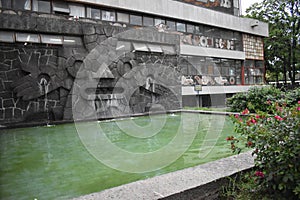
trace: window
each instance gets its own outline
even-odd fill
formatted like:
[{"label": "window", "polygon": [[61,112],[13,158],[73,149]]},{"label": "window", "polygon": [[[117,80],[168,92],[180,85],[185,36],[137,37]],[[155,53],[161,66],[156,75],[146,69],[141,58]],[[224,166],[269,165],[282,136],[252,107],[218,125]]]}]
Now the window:
[{"label": "window", "polygon": [[[18,10],[31,10],[31,0],[14,0],[13,3],[13,9]],[[9,0],[5,0],[7,1]]]},{"label": "window", "polygon": [[53,11],[56,13],[62,13],[69,14],[70,12],[69,6],[67,2],[59,1],[53,1]]},{"label": "window", "polygon": [[16,41],[19,42],[25,42],[36,43],[40,43],[40,39],[38,35],[36,34],[21,33],[17,33],[16,36]]},{"label": "window", "polygon": [[10,43],[14,42],[14,33],[12,32],[0,31],[0,42],[12,42]]},{"label": "window", "polygon": [[116,17],[115,19],[115,12],[111,11],[102,11],[102,20],[107,21],[115,21]]},{"label": "window", "polygon": [[160,18],[155,18],[155,26],[159,25],[160,24],[166,24],[165,20],[164,20]]},{"label": "window", "polygon": [[44,13],[49,13],[51,12],[51,8],[50,1],[38,0],[33,0],[32,3],[33,3],[32,8],[33,6],[33,11],[36,11]]},{"label": "window", "polygon": [[176,25],[175,21],[171,21],[167,20],[166,23],[167,26],[169,30],[171,30],[175,31],[176,29]]},{"label": "window", "polygon": [[154,24],[154,19],[150,17],[143,17],[143,25],[146,26],[153,26]]},{"label": "window", "polygon": [[163,51],[161,47],[159,46],[161,45],[149,44],[148,43],[148,48],[149,48],[151,52],[162,53]]},{"label": "window", "polygon": [[136,15],[130,15],[130,24],[142,26],[142,16]]},{"label": "window", "polygon": [[50,35],[41,35],[41,41],[42,43],[51,44],[62,44],[62,36]]},{"label": "window", "polygon": [[140,51],[149,52],[149,50],[146,44],[142,43],[133,43],[133,47],[135,51]]},{"label": "window", "polygon": [[88,18],[97,19],[101,19],[101,14],[99,9],[91,8],[87,8],[87,16]]},{"label": "window", "polygon": [[176,30],[182,32],[186,32],[186,24],[178,22],[176,24]]},{"label": "window", "polygon": [[70,16],[85,17],[85,7],[79,4],[71,4],[69,5],[70,11]]},{"label": "window", "polygon": [[123,13],[118,12],[117,15],[117,21],[120,22],[129,23],[129,14]]},{"label": "window", "polygon": [[195,27],[194,25],[188,24],[187,23],[186,29],[187,27],[187,32],[190,33],[194,33]]}]

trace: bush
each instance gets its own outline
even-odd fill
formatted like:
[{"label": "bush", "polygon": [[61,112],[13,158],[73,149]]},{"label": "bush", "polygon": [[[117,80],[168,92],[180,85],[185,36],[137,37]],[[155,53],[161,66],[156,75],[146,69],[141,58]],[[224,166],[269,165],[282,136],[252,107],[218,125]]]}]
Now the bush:
[{"label": "bush", "polygon": [[[247,97],[251,97],[255,100],[253,105],[258,106],[259,110],[255,106],[256,115],[238,115],[232,116],[235,126],[235,131],[243,136],[246,147],[254,149],[253,154],[255,156],[255,166],[258,171],[256,175],[264,179],[259,185],[273,190],[296,195],[300,198],[300,101],[289,105],[282,102],[294,102],[295,99],[299,99],[299,90],[293,91],[287,97],[277,101],[272,100],[268,97],[268,103],[264,104],[265,108],[261,110],[261,105],[256,105],[260,101],[258,97],[254,97],[253,93],[258,90],[258,96],[263,99],[262,102],[266,101],[266,97],[261,96],[261,94],[272,94],[263,89],[252,89],[250,93],[248,93]],[[231,147],[234,152],[240,152],[240,149],[237,144],[240,139],[231,136],[226,139],[231,142]],[[249,114],[250,109],[246,109],[242,114]],[[273,94],[278,95],[278,91],[275,91]]]},{"label": "bush", "polygon": [[273,87],[266,86],[264,87],[251,87],[247,93],[239,93],[230,98],[227,99],[227,106],[231,108],[229,109],[234,112],[241,112],[241,111],[246,109],[246,108],[252,113],[256,113],[260,111],[266,112],[270,112],[268,111],[270,102],[276,102],[281,106],[285,104],[289,106],[294,104],[298,101],[300,100],[299,98],[300,94],[300,88],[297,89],[292,91],[285,92]]}]

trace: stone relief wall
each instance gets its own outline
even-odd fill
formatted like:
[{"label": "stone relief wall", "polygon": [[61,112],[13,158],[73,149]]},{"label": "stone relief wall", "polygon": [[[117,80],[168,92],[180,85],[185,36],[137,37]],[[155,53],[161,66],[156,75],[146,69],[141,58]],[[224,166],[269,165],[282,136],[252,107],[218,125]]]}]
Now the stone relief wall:
[{"label": "stone relief wall", "polygon": [[[85,106],[90,106],[96,113],[97,118],[111,117],[112,113],[119,114],[138,113],[148,111],[153,104],[160,104],[167,110],[181,108],[181,93],[180,76],[178,72],[176,60],[179,53],[179,36],[171,35],[167,37],[166,33],[160,33],[156,30],[134,30],[125,32],[125,28],[117,26],[75,22],[75,27],[74,34],[83,38],[83,46],[65,46],[25,45],[17,43],[0,43],[0,122],[6,122],[48,120],[72,120],[74,111],[85,117],[89,116],[89,110]],[[141,55],[136,52],[117,52],[116,47],[119,40],[137,41],[173,45],[176,50],[175,55],[167,55],[163,53],[156,53],[146,52]],[[33,27],[36,22],[36,28],[43,19],[26,16],[23,20],[21,16],[13,15],[11,21],[6,14],[0,29],[12,28],[19,31],[18,23],[22,21],[24,30],[37,32],[40,30]],[[63,24],[69,25],[74,23],[64,20],[55,19],[45,22],[47,26],[41,29],[49,33],[68,34],[68,30],[63,29]],[[91,80],[97,84],[90,88],[86,84],[83,93],[81,88],[77,92],[73,82]],[[79,97],[84,105],[75,106]]]}]

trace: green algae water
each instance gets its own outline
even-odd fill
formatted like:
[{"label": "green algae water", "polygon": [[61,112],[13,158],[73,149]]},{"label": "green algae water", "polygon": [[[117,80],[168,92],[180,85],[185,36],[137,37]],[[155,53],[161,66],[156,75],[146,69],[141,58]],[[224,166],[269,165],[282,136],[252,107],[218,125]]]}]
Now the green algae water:
[{"label": "green algae water", "polygon": [[[196,116],[201,118],[201,123],[198,124],[197,131],[192,143],[184,154],[177,159],[176,161],[165,167],[151,172],[143,173],[131,173],[119,171],[111,168],[103,164],[92,155],[84,146],[78,134],[74,124],[67,124],[48,127],[37,127],[0,130],[0,146],[1,150],[0,163],[0,195],[1,199],[66,199],[83,195],[99,191],[131,182],[198,165],[232,155],[229,145],[226,141],[226,137],[233,134],[233,125],[227,117],[217,115],[181,114],[171,114],[166,117],[166,122],[163,128],[156,134],[148,138],[136,138],[124,133],[118,126],[115,121],[106,121],[98,122],[101,126],[107,137],[114,145],[131,152],[142,152],[156,151],[170,142],[174,138],[180,122],[181,117],[187,117],[189,121]],[[134,118],[132,121],[140,126],[147,126],[149,123],[149,116]],[[217,121],[225,118],[224,124],[220,127],[212,123],[212,118]],[[213,134],[213,130],[221,129],[220,134],[212,139],[209,135]],[[88,128],[90,122],[85,122],[86,132],[93,131]],[[112,155],[112,159],[119,159],[121,164],[123,157],[117,158]],[[206,152],[204,156],[200,155],[202,151]]]}]

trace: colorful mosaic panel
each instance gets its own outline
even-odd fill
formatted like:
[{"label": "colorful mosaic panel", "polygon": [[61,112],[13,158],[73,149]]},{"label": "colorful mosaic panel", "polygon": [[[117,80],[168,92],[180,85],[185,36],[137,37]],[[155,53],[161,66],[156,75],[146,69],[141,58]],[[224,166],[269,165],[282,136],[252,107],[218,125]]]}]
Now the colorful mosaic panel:
[{"label": "colorful mosaic panel", "polygon": [[262,37],[258,37],[250,35],[244,34],[243,35],[243,49],[246,55],[246,59],[264,60],[264,54],[263,39]]}]

